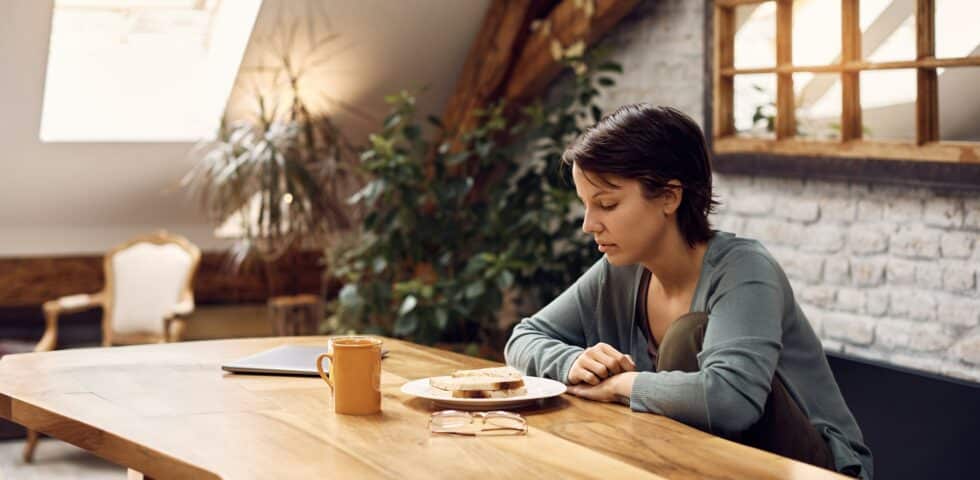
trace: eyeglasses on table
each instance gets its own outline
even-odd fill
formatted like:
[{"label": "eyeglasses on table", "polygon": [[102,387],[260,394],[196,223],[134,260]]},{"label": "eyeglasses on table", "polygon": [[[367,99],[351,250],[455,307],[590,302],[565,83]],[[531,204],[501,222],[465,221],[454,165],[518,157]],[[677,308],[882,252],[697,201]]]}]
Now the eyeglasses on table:
[{"label": "eyeglasses on table", "polygon": [[517,413],[504,411],[470,412],[455,410],[443,410],[431,413],[428,426],[431,432],[474,436],[481,435],[522,435],[527,433],[527,420]]}]

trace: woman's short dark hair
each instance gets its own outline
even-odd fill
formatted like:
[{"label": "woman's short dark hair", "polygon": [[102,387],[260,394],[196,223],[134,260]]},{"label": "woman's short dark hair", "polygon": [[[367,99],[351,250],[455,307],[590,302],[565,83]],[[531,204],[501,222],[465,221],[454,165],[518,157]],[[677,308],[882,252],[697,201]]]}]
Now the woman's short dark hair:
[{"label": "woman's short dark hair", "polygon": [[680,182],[683,193],[677,216],[679,228],[686,242],[691,246],[709,240],[713,234],[707,218],[717,204],[712,195],[712,172],[704,136],[699,126],[688,116],[673,108],[642,103],[623,106],[603,118],[579,137],[564,153],[562,159],[565,165],[577,165],[584,173],[591,173],[608,186],[618,187],[606,177],[612,175],[640,181],[646,195],[652,198],[661,194],[669,187],[668,182],[674,178]]}]

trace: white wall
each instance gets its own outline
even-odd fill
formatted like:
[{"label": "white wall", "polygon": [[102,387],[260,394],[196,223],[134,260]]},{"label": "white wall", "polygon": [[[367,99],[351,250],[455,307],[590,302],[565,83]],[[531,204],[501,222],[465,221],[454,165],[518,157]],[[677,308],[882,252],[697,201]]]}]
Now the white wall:
[{"label": "white wall", "polygon": [[[180,178],[191,166],[188,143],[70,143],[42,144],[38,138],[53,0],[4,0],[0,5],[0,151],[0,256],[17,256],[101,253],[128,237],[161,227],[187,236],[204,249],[221,248],[225,244],[211,235],[211,228],[178,185]],[[332,94],[380,119],[386,110],[382,96],[400,89],[431,85],[429,93],[420,99],[420,110],[440,114],[482,19],[489,0],[468,1],[434,0],[412,2],[328,0],[314,3],[327,12],[348,48],[335,57],[329,76],[318,80]],[[356,142],[381,121],[363,121],[338,110],[340,126],[351,131]],[[282,3],[295,8],[301,1],[265,0],[256,28],[274,23]],[[251,43],[245,57],[254,55]]]}]

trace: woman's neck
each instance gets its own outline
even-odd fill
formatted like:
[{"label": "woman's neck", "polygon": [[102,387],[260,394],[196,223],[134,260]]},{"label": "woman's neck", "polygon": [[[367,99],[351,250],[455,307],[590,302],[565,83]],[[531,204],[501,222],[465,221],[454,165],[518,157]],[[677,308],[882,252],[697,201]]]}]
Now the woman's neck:
[{"label": "woman's neck", "polygon": [[669,229],[666,233],[659,249],[648,259],[641,262],[653,275],[651,281],[659,284],[666,296],[671,297],[684,294],[696,286],[700,274],[704,256],[707,249],[707,242],[697,243],[692,249],[677,229]]}]

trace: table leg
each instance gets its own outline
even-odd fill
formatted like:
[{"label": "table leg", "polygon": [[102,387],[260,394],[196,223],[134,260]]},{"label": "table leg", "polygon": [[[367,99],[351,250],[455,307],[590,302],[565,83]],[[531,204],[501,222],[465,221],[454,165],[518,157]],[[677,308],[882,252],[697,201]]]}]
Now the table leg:
[{"label": "table leg", "polygon": [[39,435],[37,431],[29,429],[27,429],[27,438],[23,452],[23,458],[24,462],[29,463],[33,461],[34,452],[38,443]]},{"label": "table leg", "polygon": [[140,472],[132,469],[127,469],[127,480],[154,480],[150,477],[146,476]]}]

